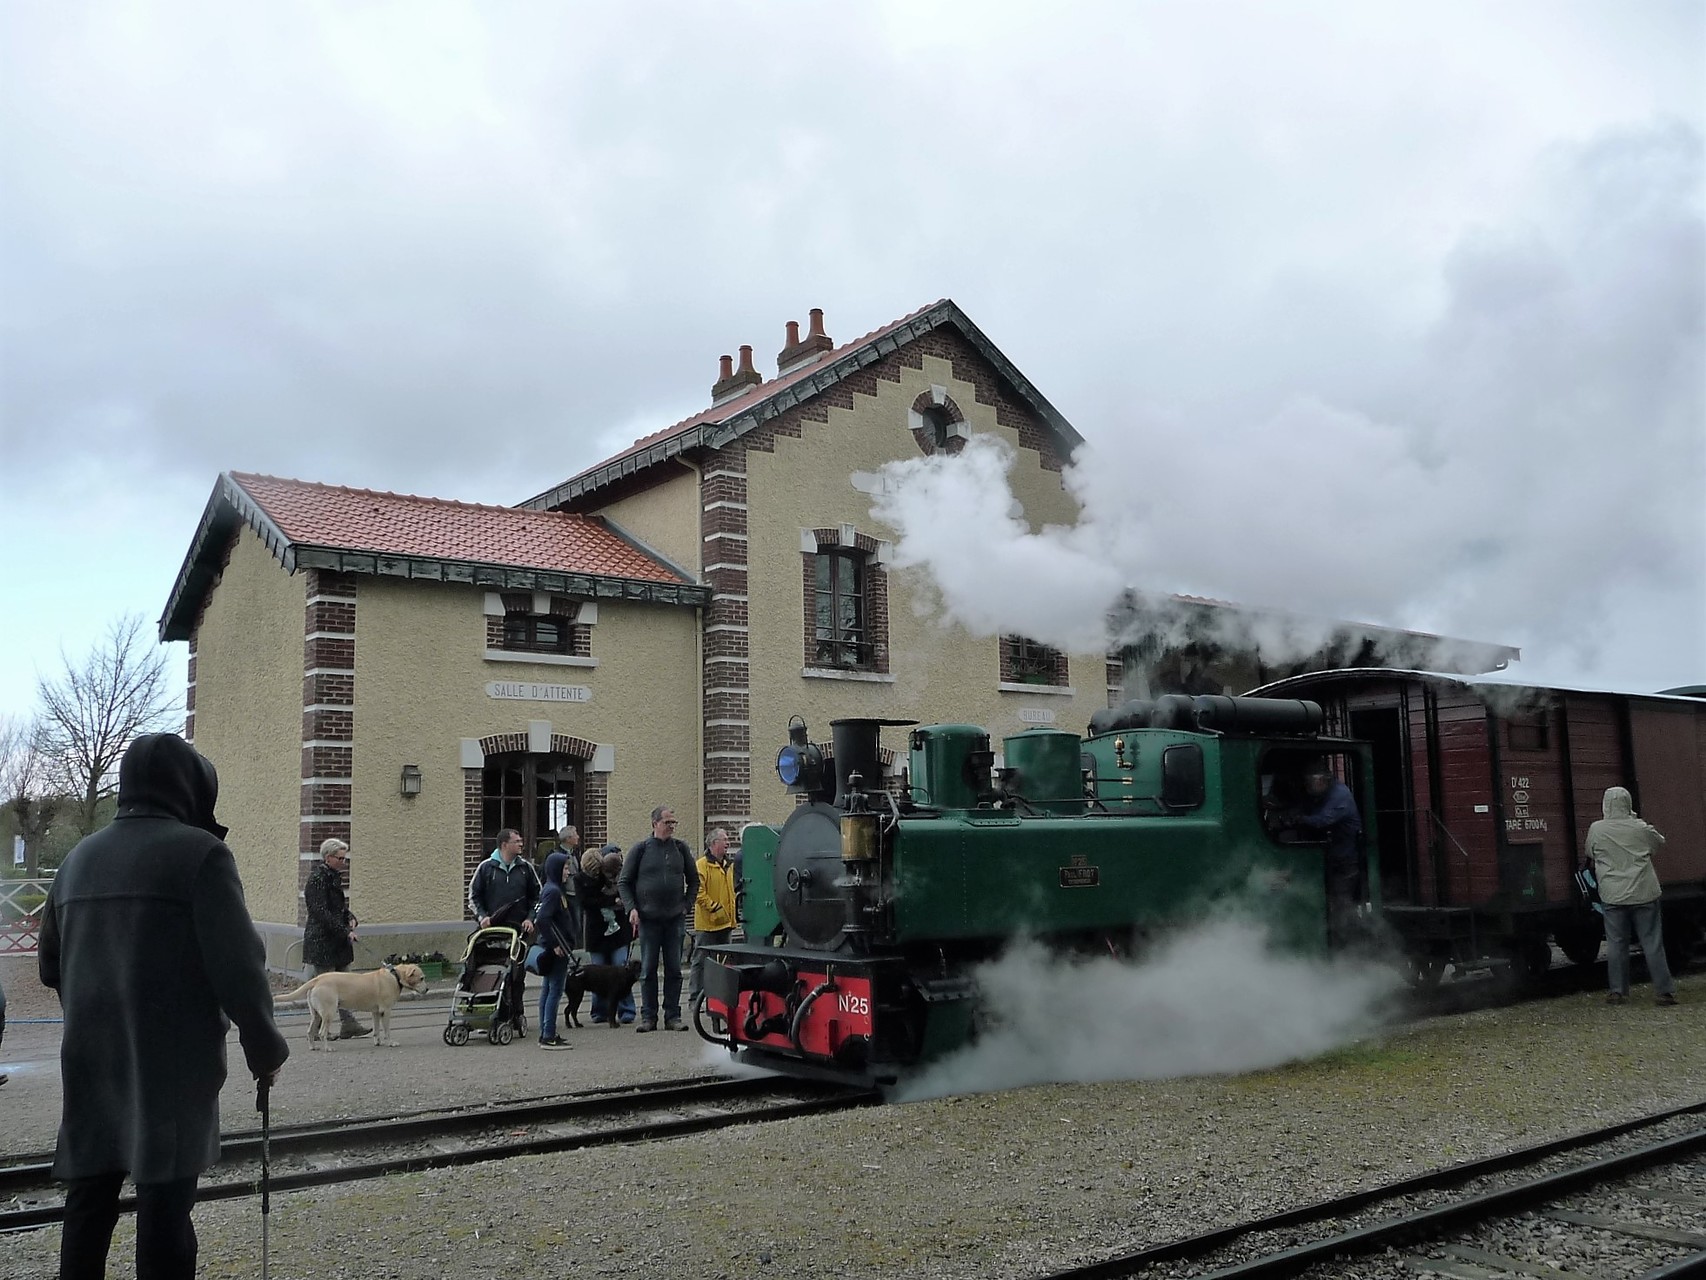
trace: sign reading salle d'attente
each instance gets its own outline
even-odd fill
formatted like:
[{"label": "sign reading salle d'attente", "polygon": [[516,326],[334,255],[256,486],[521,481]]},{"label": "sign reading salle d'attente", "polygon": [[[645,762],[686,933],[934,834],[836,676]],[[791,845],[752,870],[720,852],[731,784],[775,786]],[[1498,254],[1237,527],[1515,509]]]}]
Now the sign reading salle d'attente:
[{"label": "sign reading salle d'attente", "polygon": [[489,698],[570,703],[583,703],[591,701],[592,691],[588,686],[512,681],[491,681],[485,686]]}]

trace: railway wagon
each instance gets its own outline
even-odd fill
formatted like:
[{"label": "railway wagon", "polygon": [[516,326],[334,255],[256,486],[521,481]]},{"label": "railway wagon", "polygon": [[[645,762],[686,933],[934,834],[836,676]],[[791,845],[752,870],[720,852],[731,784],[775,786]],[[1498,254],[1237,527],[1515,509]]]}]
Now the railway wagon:
[{"label": "railway wagon", "polygon": [[[703,992],[693,1020],[701,1036],[756,1064],[854,1082],[890,1082],[921,1062],[962,1045],[974,1034],[979,1002],[971,970],[1017,935],[1033,935],[1060,949],[1127,955],[1155,933],[1231,903],[1265,921],[1280,944],[1309,952],[1342,940],[1329,937],[1323,850],[1273,820],[1286,803],[1301,803],[1307,771],[1326,763],[1369,805],[1371,765],[1366,746],[1320,735],[1321,709],[1310,702],[1173,697],[1099,714],[1090,736],[1037,728],[1004,739],[999,768],[988,733],[977,725],[835,720],[831,744],[814,744],[797,718],[776,762],[780,779],[800,800],[782,827],[749,826],[743,836],[747,943],[709,948]],[[884,778],[880,730],[907,726],[906,767]],[[1379,903],[1378,873],[1370,876],[1370,898]]]},{"label": "railway wagon", "polygon": [[1463,967],[1509,962],[1520,976],[1533,976],[1551,964],[1550,939],[1576,964],[1595,960],[1603,935],[1602,921],[1573,881],[1589,825],[1600,817],[1603,791],[1618,784],[1629,789],[1639,812],[1668,838],[1655,866],[1662,884],[1666,952],[1674,970],[1681,968],[1698,945],[1706,919],[1706,698],[1538,687],[1405,670],[1352,669],[1296,675],[1252,691],[1258,697],[1318,699],[1326,713],[1325,729],[1370,743],[1379,837],[1371,837],[1371,860],[1378,864],[1386,917],[1402,936],[1422,981],[1434,980],[1448,962]]}]

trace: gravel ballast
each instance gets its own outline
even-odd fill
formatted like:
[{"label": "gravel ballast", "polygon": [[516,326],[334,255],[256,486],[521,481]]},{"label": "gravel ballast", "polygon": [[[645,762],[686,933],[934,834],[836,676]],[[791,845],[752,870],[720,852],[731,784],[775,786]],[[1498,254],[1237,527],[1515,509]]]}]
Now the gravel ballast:
[{"label": "gravel ballast", "polygon": [[[279,1277],[474,1277],[569,1273],[620,1276],[1032,1276],[1391,1179],[1706,1098],[1706,977],[1682,979],[1679,1008],[1652,1008],[1649,987],[1623,1008],[1588,994],[1443,1018],[1394,1029],[1309,1062],[1238,1076],[1032,1088],[869,1109],[620,1150],[600,1149],[275,1197],[270,1227],[272,1272]],[[302,1050],[303,1027],[287,1025],[294,1051],[275,1101],[274,1123],[396,1110],[482,1094],[507,1097],[693,1073],[714,1061],[695,1037],[573,1030],[574,1053],[540,1053],[532,1043],[448,1050],[438,1040],[443,1008],[430,1001],[409,1011],[401,1049],[378,1050],[365,1040],[324,1056]],[[13,1155],[50,1146],[58,1106],[55,1027],[9,1030],[3,1057],[36,1062],[0,1094],[0,1146]],[[259,1274],[259,1201],[208,1204],[196,1210],[204,1276]],[[0,1277],[51,1275],[57,1230],[0,1238]],[[233,1079],[224,1098],[227,1127],[253,1127],[253,1085]],[[133,1276],[130,1222],[120,1224],[109,1275]],[[7,990],[20,1017],[15,969],[6,969]]]}]

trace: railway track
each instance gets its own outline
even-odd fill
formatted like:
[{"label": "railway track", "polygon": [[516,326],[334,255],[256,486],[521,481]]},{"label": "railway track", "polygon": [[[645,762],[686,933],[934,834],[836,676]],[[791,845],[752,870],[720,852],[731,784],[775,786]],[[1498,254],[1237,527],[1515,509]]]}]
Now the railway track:
[{"label": "railway track", "polygon": [[[1187,1275],[1203,1280],[1265,1280],[1302,1276],[1317,1280],[1364,1280],[1371,1276],[1435,1276],[1458,1280],[1529,1276],[1552,1280],[1600,1280],[1613,1275],[1659,1280],[1706,1275],[1706,1131],[1703,1102],[1395,1182],[1049,1275],[1042,1280],[1150,1280]],[[1560,1260],[1579,1254],[1611,1259],[1604,1268],[1573,1270]]]},{"label": "railway track", "polygon": [[[879,1094],[785,1079],[699,1077],[651,1084],[615,1087],[501,1105],[436,1110],[353,1121],[287,1126],[273,1129],[270,1138],[270,1186],[274,1193],[365,1180],[392,1174],[502,1160],[514,1157],[680,1137],[745,1123],[793,1118],[881,1102]],[[45,1153],[0,1165],[0,1232],[34,1229],[62,1222],[65,1206],[51,1179],[51,1155]],[[223,1136],[220,1162],[203,1176],[198,1203],[258,1195],[262,1138],[256,1129]],[[134,1197],[124,1198],[120,1211],[134,1211]]]}]

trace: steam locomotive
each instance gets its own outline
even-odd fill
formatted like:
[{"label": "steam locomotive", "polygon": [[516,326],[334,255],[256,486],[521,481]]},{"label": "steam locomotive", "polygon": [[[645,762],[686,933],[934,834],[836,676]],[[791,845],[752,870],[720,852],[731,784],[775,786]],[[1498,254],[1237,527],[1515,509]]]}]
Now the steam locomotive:
[{"label": "steam locomotive", "polygon": [[[999,768],[988,732],[974,725],[864,719],[835,720],[830,744],[817,744],[796,716],[775,768],[798,805],[781,828],[753,825],[744,834],[747,942],[710,948],[694,1024],[702,1037],[757,1065],[848,1082],[885,1083],[973,1037],[980,1011],[972,970],[1019,934],[1062,950],[1131,955],[1158,933],[1231,903],[1263,920],[1279,943],[1308,952],[1345,942],[1330,935],[1323,849],[1273,819],[1303,801],[1305,775],[1325,764],[1351,787],[1369,827],[1375,822],[1366,744],[1321,734],[1322,708],[1310,701],[1177,694],[1096,713],[1088,736],[1037,727],[1003,739]],[[883,729],[908,729],[905,770],[883,770]],[[1366,898],[1379,903],[1378,875],[1371,874]]]}]

